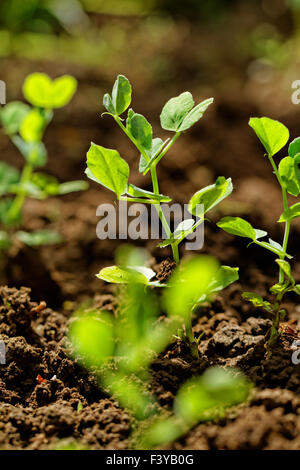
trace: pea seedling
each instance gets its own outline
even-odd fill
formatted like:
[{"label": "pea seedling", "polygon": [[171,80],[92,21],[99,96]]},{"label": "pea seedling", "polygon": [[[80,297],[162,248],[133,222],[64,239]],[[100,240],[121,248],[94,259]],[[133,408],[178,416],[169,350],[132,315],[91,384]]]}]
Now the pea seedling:
[{"label": "pea seedling", "polygon": [[129,109],[125,125],[121,116],[129,107],[131,103],[132,88],[126,76],[119,75],[113,87],[112,95],[106,93],[102,101],[108,113],[113,118],[136,148],[140,154],[139,170],[144,176],[149,172],[151,176],[153,191],[147,191],[135,186],[129,182],[130,169],[126,161],[122,158],[117,150],[108,149],[92,143],[87,155],[87,168],[86,173],[88,177],[114,192],[119,200],[123,201],[150,204],[155,207],[167,237],[159,246],[162,247],[171,246],[175,263],[179,263],[179,245],[184,239],[195,231],[199,225],[203,223],[205,214],[230,195],[233,189],[231,179],[220,176],[214,184],[202,189],[193,195],[189,203],[188,209],[191,215],[200,219],[195,222],[193,218],[182,221],[173,233],[164,214],[161,204],[170,202],[171,198],[160,193],[157,172],[157,166],[181,135],[199,121],[207,109],[213,102],[213,98],[208,99],[195,106],[193,97],[190,92],[185,92],[178,96],[169,100],[163,108],[160,118],[161,125],[164,130],[173,132],[173,137],[164,141],[159,138],[153,138],[153,131],[151,125],[144,116]]},{"label": "pea seedling", "polygon": [[252,225],[245,220],[238,217],[226,217],[219,221],[217,225],[228,233],[242,237],[249,238],[251,242],[275,254],[277,263],[279,268],[279,282],[274,285],[270,288],[270,292],[275,296],[273,303],[268,302],[258,295],[254,293],[245,292],[242,297],[251,302],[257,307],[261,307],[267,312],[272,315],[273,321],[269,341],[270,348],[274,345],[280,335],[279,328],[280,324],[286,313],[281,307],[281,305],[284,295],[289,292],[294,292],[300,296],[300,284],[297,285],[292,273],[291,264],[286,260],[293,258],[287,252],[291,224],[292,220],[300,216],[300,203],[296,203],[289,207],[288,202],[287,194],[297,197],[300,193],[300,171],[299,167],[300,159],[300,138],[296,138],[289,146],[288,152],[288,156],[282,159],[278,166],[275,162],[273,157],[286,145],[289,139],[289,131],[282,123],[265,117],[250,119],[249,125],[251,126],[267,152],[266,156],[270,161],[273,171],[282,190],[283,204],[284,211],[277,222],[285,224],[283,243],[281,244],[271,239],[267,241],[261,241],[261,238],[267,236],[267,232],[253,228]]},{"label": "pea seedling", "polygon": [[[170,305],[167,309],[171,313],[166,321],[157,321],[160,313],[158,300],[154,291],[146,288],[138,270],[124,267],[123,271],[128,281],[121,289],[121,300],[115,317],[105,312],[93,311],[75,314],[70,330],[70,338],[74,350],[73,355],[92,371],[103,387],[125,408],[129,410],[136,419],[137,425],[136,447],[150,448],[170,442],[178,438],[199,422],[222,417],[226,408],[242,402],[247,398],[251,385],[243,375],[232,371],[214,368],[209,370],[201,377],[191,379],[181,387],[176,397],[172,414],[162,415],[159,405],[151,393],[150,374],[150,367],[156,355],[165,349],[182,320],[182,308],[173,309],[174,305],[179,295],[174,300],[175,286],[166,289],[166,303]],[[198,257],[186,266],[186,272],[197,274],[205,274],[205,278],[198,277],[197,293],[193,288],[193,295],[209,296],[209,286],[218,264],[212,259]],[[183,304],[191,298],[191,287],[186,285],[180,290],[184,295]]]},{"label": "pea seedling", "polygon": [[61,236],[57,233],[50,230],[41,230],[30,233],[18,230],[22,222],[22,209],[27,197],[43,200],[51,196],[66,194],[87,189],[87,183],[83,181],[76,181],[60,184],[56,178],[35,170],[42,167],[47,163],[47,151],[42,140],[46,128],[53,118],[53,110],[63,107],[72,99],[77,87],[77,81],[71,76],[63,76],[52,81],[46,74],[34,73],[26,78],[23,87],[23,94],[32,107],[22,102],[12,102],[3,107],[0,117],[3,129],[25,159],[25,164],[21,173],[15,168],[3,162],[0,162],[0,196],[6,196],[0,202],[0,221],[2,228],[0,232],[0,252],[9,249],[15,238],[30,246],[38,246],[46,244],[57,243],[61,241]]}]

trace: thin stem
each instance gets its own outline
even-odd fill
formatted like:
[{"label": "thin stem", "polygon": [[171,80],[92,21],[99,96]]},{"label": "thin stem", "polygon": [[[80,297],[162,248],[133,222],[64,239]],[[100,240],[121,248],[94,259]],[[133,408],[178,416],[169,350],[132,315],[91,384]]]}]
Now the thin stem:
[{"label": "thin stem", "polygon": [[[127,136],[144,157],[147,163],[151,160],[145,151],[127,129],[124,125],[121,120],[118,116],[113,116],[115,120],[120,127]],[[154,204],[164,229],[169,238],[171,234],[171,230],[162,210],[160,202]],[[151,175],[154,195],[159,195],[159,187],[157,175],[156,170],[156,166],[155,164],[151,166]],[[179,261],[179,251],[177,245],[171,244],[174,260],[177,264]],[[175,141],[179,137],[180,133],[177,133],[167,147],[162,153],[159,157],[160,160],[163,156]]]},{"label": "thin stem", "polygon": [[[288,206],[287,192],[285,188],[277,167],[273,158],[272,155],[268,155],[268,157],[273,168],[275,174],[280,185],[282,190],[282,194],[284,211],[287,211],[289,207]],[[291,221],[289,221],[289,220],[285,222],[285,230],[283,242],[283,249],[284,253],[286,253],[287,250],[290,231]],[[280,267],[279,276],[279,283],[283,283],[284,281],[284,272]],[[280,259],[284,260],[285,258],[285,254],[282,255],[281,254]]]},{"label": "thin stem", "polygon": [[141,203],[150,204],[152,205],[157,203],[158,202],[150,199],[134,198],[135,197],[120,196],[119,199],[120,201],[131,202]]},{"label": "thin stem", "polygon": [[160,161],[170,149],[179,137],[180,137],[181,133],[182,132],[177,132],[169,143],[162,151],[158,156],[154,163],[155,166],[157,166]]},{"label": "thin stem", "polygon": [[[22,190],[15,198],[8,212],[8,216],[9,220],[15,220],[21,211],[25,201],[26,195],[26,190]],[[31,164],[27,163],[24,167],[22,173],[20,181],[20,185],[23,185],[29,181],[31,177],[33,171],[33,167]]]}]

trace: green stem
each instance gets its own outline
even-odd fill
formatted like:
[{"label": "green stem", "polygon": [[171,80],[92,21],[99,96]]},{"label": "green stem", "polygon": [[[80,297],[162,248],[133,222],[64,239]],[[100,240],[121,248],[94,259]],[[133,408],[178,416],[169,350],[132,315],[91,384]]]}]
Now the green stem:
[{"label": "green stem", "polygon": [[176,132],[176,133],[172,139],[169,143],[162,151],[157,157],[157,158],[154,163],[155,166],[157,166],[160,161],[170,149],[179,137],[180,137],[181,133],[182,132]]},{"label": "green stem", "polygon": [[[288,206],[287,192],[285,188],[277,167],[273,158],[272,155],[268,155],[269,160],[273,168],[275,174],[280,185],[282,190],[282,194],[284,211],[287,211],[289,207]],[[284,253],[286,253],[288,245],[290,231],[291,221],[286,221],[285,224],[285,230],[283,242],[283,249]],[[280,267],[279,278],[279,283],[283,283],[284,281],[284,272]],[[284,254],[280,256],[280,259],[284,260],[285,258],[285,254]]]},{"label": "green stem", "polygon": [[[147,163],[151,160],[150,159],[145,150],[141,147],[137,141],[131,134],[124,125],[121,120],[118,116],[114,116],[114,118],[117,123],[123,131],[143,156]],[[171,231],[167,221],[162,210],[160,202],[154,204],[156,209],[159,216],[161,222],[168,237],[171,235]],[[154,194],[159,196],[159,187],[155,163],[151,168],[151,174],[153,189]],[[179,264],[179,252],[178,247],[173,244],[170,246],[172,247],[173,257],[175,262]],[[180,134],[179,134],[175,140],[176,134],[173,139],[173,144]],[[168,147],[170,148],[172,141],[171,141]],[[166,153],[167,149],[161,153]],[[161,156],[158,158],[162,158]]]},{"label": "green stem", "polygon": [[[16,219],[21,211],[25,201],[26,195],[26,190],[22,190],[15,198],[8,212],[8,218],[13,221]],[[20,184],[23,185],[27,183],[30,179],[33,171],[33,167],[31,164],[27,163],[24,167],[22,173],[20,181]]]}]

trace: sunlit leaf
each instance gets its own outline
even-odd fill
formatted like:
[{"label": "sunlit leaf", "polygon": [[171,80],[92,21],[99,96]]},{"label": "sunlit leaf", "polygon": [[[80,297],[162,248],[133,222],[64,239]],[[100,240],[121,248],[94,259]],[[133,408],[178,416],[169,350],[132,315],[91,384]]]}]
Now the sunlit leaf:
[{"label": "sunlit leaf", "polygon": [[287,191],[292,195],[297,197],[300,193],[300,170],[299,166],[300,162],[300,155],[298,155],[293,158],[289,157],[282,159],[279,165],[278,170],[284,185]]},{"label": "sunlit leaf", "polygon": [[282,223],[288,221],[290,221],[296,218],[300,217],[300,203],[295,203],[297,204],[292,205],[288,210],[283,213],[278,221],[278,222]]},{"label": "sunlit leaf", "polygon": [[209,106],[214,102],[214,98],[210,98],[206,100],[197,105],[196,107],[192,109],[184,119],[178,130],[178,132],[182,132],[189,129],[190,128],[201,119],[203,115]]},{"label": "sunlit leaf", "polygon": [[152,127],[145,117],[140,114],[134,113],[127,121],[127,128],[131,135],[136,140],[140,147],[150,152],[152,148],[152,142],[153,134]]},{"label": "sunlit leaf", "polygon": [[190,92],[185,92],[177,97],[170,99],[166,104],[163,109],[160,117],[161,123],[162,128],[166,130],[177,132],[182,124],[184,120],[194,106],[194,102],[193,97]]},{"label": "sunlit leaf", "polygon": [[233,189],[231,178],[225,179],[225,177],[219,177],[216,181],[216,183],[200,190],[193,195],[189,202],[188,210],[192,215],[202,217],[206,213],[212,209],[226,198],[232,193]]},{"label": "sunlit leaf", "polygon": [[[129,106],[131,102],[131,97],[132,91],[130,83],[128,79],[124,75],[119,75],[115,83],[113,88],[111,102],[115,111],[118,116],[125,112]],[[108,103],[108,98],[107,101]],[[109,107],[110,109],[110,104]]]},{"label": "sunlit leaf", "polygon": [[48,75],[41,73],[33,73],[25,79],[23,87],[23,92],[26,99],[33,105],[40,108],[50,109],[59,108],[66,106],[72,98],[76,91],[77,87],[77,82],[75,78],[69,75],[65,75],[53,80]]},{"label": "sunlit leaf", "polygon": [[266,117],[260,118],[250,118],[249,124],[252,128],[263,145],[268,155],[273,156],[283,148],[287,143],[289,139],[289,132],[287,128],[280,122]]},{"label": "sunlit leaf", "polygon": [[87,155],[87,161],[88,171],[86,171],[87,176],[89,177],[93,176],[94,181],[96,181],[112,191],[115,192],[118,197],[126,192],[129,175],[129,167],[127,163],[116,150],[110,150],[92,143]]},{"label": "sunlit leaf", "polygon": [[22,102],[15,101],[7,104],[6,106],[2,108],[0,116],[1,116],[1,121],[4,129],[7,134],[12,135],[18,133],[22,122],[26,116],[30,111],[30,107]]}]

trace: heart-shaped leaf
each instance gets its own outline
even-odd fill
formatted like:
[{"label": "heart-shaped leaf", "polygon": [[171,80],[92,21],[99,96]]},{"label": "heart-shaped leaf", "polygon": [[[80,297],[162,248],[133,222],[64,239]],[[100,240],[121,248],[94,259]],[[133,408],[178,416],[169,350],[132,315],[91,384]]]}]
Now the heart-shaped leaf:
[{"label": "heart-shaped leaf", "polygon": [[87,155],[87,165],[88,169],[86,172],[87,176],[114,192],[119,197],[126,192],[129,175],[129,167],[127,163],[116,150],[107,149],[92,143]]},{"label": "heart-shaped leaf", "polygon": [[26,99],[33,105],[40,108],[50,109],[59,108],[66,106],[72,98],[76,91],[77,87],[77,82],[75,78],[69,75],[65,75],[53,80],[48,75],[41,73],[33,73],[26,78],[23,85],[23,92]]}]

